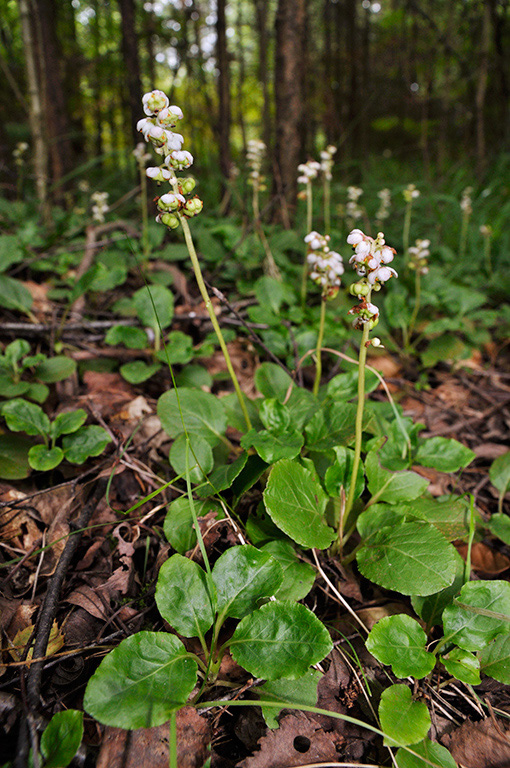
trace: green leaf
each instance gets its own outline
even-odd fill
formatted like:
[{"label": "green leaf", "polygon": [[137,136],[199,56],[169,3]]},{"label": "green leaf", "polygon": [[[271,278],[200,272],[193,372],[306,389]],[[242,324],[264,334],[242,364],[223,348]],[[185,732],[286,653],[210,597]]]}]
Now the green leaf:
[{"label": "green leaf", "polygon": [[510,685],[510,634],[506,633],[498,636],[481,650],[478,655],[480,660],[481,670],[484,674],[506,685]]},{"label": "green leaf", "polygon": [[221,621],[228,616],[240,619],[260,607],[261,604],[274,595],[283,582],[283,571],[281,566],[269,553],[261,551],[250,545],[234,546],[225,551],[216,562],[213,569],[213,579],[217,593],[217,611]]},{"label": "green leaf", "polygon": [[141,360],[137,360],[122,365],[120,368],[120,372],[124,379],[134,385],[142,383],[150,378],[161,369],[162,366],[158,363],[148,364]]},{"label": "green leaf", "polygon": [[11,434],[0,435],[0,478],[8,480],[17,480],[25,478],[29,475],[30,469],[28,458],[28,453],[31,446],[32,442],[20,436]]},{"label": "green leaf", "polygon": [[116,325],[109,329],[105,337],[105,343],[109,345],[119,345],[121,344],[130,349],[143,349],[147,348],[149,344],[147,334],[143,329],[131,326],[123,325]]},{"label": "green leaf", "polygon": [[[332,466],[327,469],[325,476],[325,485],[328,495],[332,497],[339,497],[341,492],[342,487],[347,497],[348,496],[351,483],[353,463],[354,459],[354,451],[344,446],[335,446],[333,449],[336,457],[336,461]],[[364,490],[365,484],[364,470],[363,463],[360,461],[358,468],[354,499],[359,498]]]},{"label": "green leaf", "polygon": [[[164,532],[167,539],[173,548],[180,554],[184,554],[195,546],[197,542],[197,538],[193,524],[193,519],[189,499],[187,496],[182,496],[169,504],[167,508],[167,513],[164,522]],[[211,500],[200,501],[196,500],[194,506],[197,517],[204,516],[210,512],[214,512],[218,518],[225,516],[219,504]]]},{"label": "green leaf", "polygon": [[[184,434],[179,435],[172,444],[169,455],[169,460],[172,467],[177,475],[185,475],[186,469],[186,450],[188,450],[188,465],[190,469],[190,481],[195,484],[202,482],[207,474],[212,471],[214,464],[214,460],[212,450],[210,444],[201,435],[190,433],[188,438]],[[188,449],[186,448],[188,439],[190,444]]]},{"label": "green leaf", "polygon": [[359,569],[364,576],[379,585],[406,595],[429,595],[448,587],[454,580],[456,563],[454,549],[432,524],[418,522],[403,522],[392,527],[386,526],[373,535],[358,553],[357,558]]},{"label": "green leaf", "polygon": [[104,269],[102,265],[96,263],[90,268],[75,282],[69,295],[69,301],[71,304],[78,298],[86,293],[90,288],[96,277],[100,274],[102,274]]},{"label": "green leaf", "polygon": [[361,538],[365,541],[385,527],[397,525],[404,521],[405,513],[401,506],[385,504],[375,504],[370,506],[358,516],[356,524]]},{"label": "green leaf", "polygon": [[240,474],[250,458],[246,452],[240,455],[235,461],[230,464],[223,464],[217,468],[209,475],[208,482],[203,486],[196,489],[196,493],[199,498],[203,498],[216,493],[229,489]]},{"label": "green leaf", "polygon": [[49,448],[45,445],[35,445],[30,448],[28,455],[29,464],[33,469],[41,471],[48,471],[53,469],[61,463],[64,457],[64,454],[61,448],[57,447]]},{"label": "green leaf", "polygon": [[184,637],[202,637],[212,625],[214,618],[214,612],[212,607],[207,575],[197,563],[179,554],[175,554],[164,563],[160,570],[156,590],[156,602],[160,613],[165,620]]},{"label": "green leaf", "polygon": [[16,235],[5,234],[0,236],[0,272],[4,272],[12,265],[23,261],[24,257],[24,250],[22,244]]},{"label": "green leaf", "polygon": [[299,559],[291,542],[283,540],[275,540],[266,543],[260,547],[261,550],[270,554],[279,562],[283,569],[283,582],[275,594],[276,600],[293,600],[298,601],[304,599],[311,589],[315,581],[316,573],[312,565]]},{"label": "green leaf", "polygon": [[31,383],[26,391],[26,397],[40,404],[44,403],[49,395],[49,389],[47,385],[40,383]]},{"label": "green leaf", "polygon": [[174,310],[174,298],[172,292],[163,286],[159,285],[154,285],[149,287],[145,286],[138,290],[133,296],[133,301],[138,317],[143,325],[151,328],[155,330],[159,328],[164,329],[170,326],[173,318]]},{"label": "green leaf", "polygon": [[481,683],[480,672],[480,662],[478,658],[468,651],[459,648],[455,648],[444,656],[439,656],[449,674],[461,681],[469,685],[477,685]]},{"label": "green leaf", "polygon": [[30,388],[30,383],[25,381],[15,382],[12,376],[0,374],[0,395],[5,398],[14,398],[27,393]]},{"label": "green leaf", "polygon": [[261,458],[268,464],[274,463],[282,459],[292,459],[299,455],[304,442],[303,434],[296,430],[290,430],[287,432],[277,433],[266,430],[258,431],[252,428],[241,438],[241,447],[248,449],[253,446]]},{"label": "green leaf", "polygon": [[324,549],[330,545],[335,537],[335,531],[327,525],[324,516],[327,498],[317,478],[308,470],[295,461],[283,459],[272,467],[266,488],[263,495],[265,507],[273,522],[300,546]]},{"label": "green leaf", "polygon": [[269,307],[273,312],[278,313],[284,298],[284,290],[282,282],[266,275],[257,279],[254,288],[258,303],[262,306]]},{"label": "green leaf", "polygon": [[314,415],[305,428],[307,449],[310,451],[325,452],[337,446],[345,445],[354,439],[355,431],[356,405],[350,403],[336,402],[324,406]]},{"label": "green leaf", "polygon": [[316,397],[308,390],[298,387],[294,387],[286,404],[288,410],[290,414],[290,423],[294,429],[301,430],[310,420],[320,407]]},{"label": "green leaf", "polygon": [[[510,584],[505,581],[496,580],[469,582],[462,587],[459,598],[445,608],[443,614],[444,638],[466,650],[473,651],[482,649],[499,634],[506,634],[510,632]],[[489,612],[496,615],[487,615],[483,612]]]},{"label": "green leaf", "polygon": [[406,685],[399,684],[388,687],[382,694],[379,706],[379,716],[381,728],[385,734],[384,744],[388,746],[414,744],[425,738],[431,725],[430,716],[425,702],[413,700],[410,689]]},{"label": "green leaf", "polygon": [[376,451],[369,451],[365,463],[365,468],[368,480],[368,487],[372,496],[377,496],[378,502],[385,501],[392,504],[403,501],[410,501],[421,495],[428,486],[429,481],[415,473],[408,471],[392,473],[381,466]]},{"label": "green leaf", "polygon": [[[329,398],[334,401],[347,401],[352,399],[357,396],[358,386],[358,370],[353,370],[347,373],[342,373],[335,376],[328,382],[326,390]],[[368,393],[376,389],[379,384],[379,379],[372,371],[366,370],[365,375],[365,391]]]},{"label": "green leaf", "polygon": [[89,425],[81,428],[76,432],[63,438],[63,449],[65,457],[69,462],[76,464],[83,464],[90,457],[94,457],[100,455],[111,440],[110,435],[101,427],[97,425]]},{"label": "green leaf", "polygon": [[63,355],[47,359],[38,366],[35,371],[35,378],[44,383],[54,383],[65,379],[73,374],[76,370],[76,361]]},{"label": "green leaf", "polygon": [[50,427],[50,434],[53,439],[56,439],[64,434],[69,434],[75,432],[84,424],[87,419],[87,412],[83,409],[77,409],[77,410],[59,414],[52,423]]},{"label": "green leaf", "polygon": [[28,313],[32,307],[33,299],[29,291],[20,281],[1,274],[0,277],[0,305],[6,308],[23,312]]},{"label": "green leaf", "polygon": [[197,675],[197,664],[176,636],[162,632],[152,632],[142,631],[122,641],[119,646],[105,657],[87,685],[84,701],[84,709],[102,724],[127,729],[147,728],[162,725],[168,721],[172,713],[184,706],[196,683]]},{"label": "green leaf", "polygon": [[413,608],[420,618],[430,627],[437,625],[441,623],[442,614],[444,609],[459,592],[465,581],[465,562],[455,549],[455,575],[452,584],[448,587],[434,594],[425,597],[413,595],[411,601]]},{"label": "green leaf", "polygon": [[493,486],[497,488],[501,495],[505,494],[510,486],[510,451],[509,451],[494,460],[490,468],[489,473],[490,480]]},{"label": "green leaf", "polygon": [[420,679],[429,674],[435,666],[435,655],[426,651],[427,636],[416,620],[404,614],[386,616],[375,624],[366,641],[366,647],[380,662],[391,666],[396,677],[404,678],[410,676]]},{"label": "green leaf", "polygon": [[466,352],[467,348],[460,338],[452,334],[446,333],[441,336],[432,340],[421,356],[421,361],[425,367],[433,367],[439,362],[445,362],[459,360]]},{"label": "green leaf", "polygon": [[[469,508],[464,499],[453,498],[441,500],[430,498],[420,498],[401,505],[400,509],[405,510],[407,516],[411,516],[433,524],[450,541],[466,537],[469,532]],[[475,511],[475,519],[481,524],[481,517],[479,512]]]},{"label": "green leaf", "polygon": [[254,379],[256,387],[265,398],[275,398],[282,403],[285,399],[288,392],[289,387],[293,386],[293,380],[281,367],[273,363],[263,362],[256,371]]},{"label": "green leaf", "polygon": [[21,398],[17,398],[2,405],[1,413],[5,419],[9,429],[16,432],[22,431],[29,435],[35,436],[48,434],[50,427],[49,419],[40,406],[29,402]]},{"label": "green leaf", "polygon": [[431,764],[443,768],[457,768],[457,764],[446,748],[437,743],[425,738],[424,740],[412,746],[413,751],[417,753],[420,757],[411,754],[404,749],[399,749],[396,754],[396,761],[398,768],[430,768]]},{"label": "green leaf", "polygon": [[310,666],[319,662],[330,652],[333,646],[327,629],[311,611],[300,603],[281,602],[273,601],[242,619],[235,631],[229,644],[232,655],[237,662],[254,676],[272,680],[283,677],[295,679],[304,675]]},{"label": "green leaf", "polygon": [[40,745],[41,752],[44,758],[44,768],[65,768],[72,760],[80,746],[83,735],[83,712],[75,710],[66,710],[55,714],[42,734]]},{"label": "green leaf", "polygon": [[[172,438],[176,437],[186,429],[188,433],[194,433],[200,435],[213,447],[219,442],[226,429],[226,417],[225,410],[220,400],[213,395],[196,389],[186,388],[180,388],[177,395],[175,390],[167,391],[159,398],[157,412],[164,430]],[[182,410],[182,417],[178,407]]]},{"label": "green leaf", "polygon": [[282,701],[289,705],[289,709],[300,708],[299,705],[310,706],[316,706],[318,695],[317,686],[322,676],[319,671],[310,668],[303,677],[293,680],[284,678],[266,682],[255,690],[260,699],[262,713],[268,727],[274,729],[278,727],[278,722],[277,718],[281,711],[272,707],[264,707],[263,701]]},{"label": "green leaf", "polygon": [[[29,354],[30,350],[30,343],[24,339],[17,339],[5,347],[4,354],[5,359],[9,366],[13,368],[17,365],[24,356]],[[2,237],[0,237],[0,242],[1,244]]]},{"label": "green leaf", "polygon": [[177,364],[184,365],[190,361],[194,355],[193,344],[191,337],[187,334],[180,331],[172,331],[168,336],[165,343],[164,349],[160,350],[158,354],[158,359],[163,363],[172,365]]},{"label": "green leaf", "polygon": [[291,415],[288,407],[275,398],[266,398],[261,403],[259,411],[259,416],[265,428],[271,432],[277,433],[283,433],[287,431],[291,421]]},{"label": "green leaf", "polygon": [[492,534],[497,537],[506,544],[510,546],[510,517],[503,513],[498,513],[493,515],[492,515],[487,525]]},{"label": "green leaf", "polygon": [[419,446],[414,462],[422,466],[434,468],[444,472],[455,472],[471,463],[476,456],[474,452],[456,440],[437,436],[428,438]]}]

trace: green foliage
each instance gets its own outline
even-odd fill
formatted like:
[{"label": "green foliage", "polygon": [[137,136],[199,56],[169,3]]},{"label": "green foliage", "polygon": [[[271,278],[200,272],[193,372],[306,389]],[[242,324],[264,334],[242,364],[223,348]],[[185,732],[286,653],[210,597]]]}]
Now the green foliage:
[{"label": "green foliage", "polygon": [[383,617],[372,629],[367,639],[366,645],[368,650],[382,663],[391,665],[393,671],[396,676],[402,678],[410,676],[421,678],[429,674],[435,666],[435,656],[426,650],[426,635],[416,620],[404,614]]},{"label": "green foliage", "polygon": [[391,686],[383,691],[379,707],[379,717],[382,729],[385,734],[385,745],[411,745],[423,740],[426,736],[431,725],[431,719],[425,702],[414,700],[410,690],[406,685],[399,684]]},{"label": "green foliage", "polygon": [[75,710],[65,710],[54,715],[41,736],[40,748],[44,761],[44,768],[66,768],[74,757],[81,743],[83,735],[83,712]]},{"label": "green foliage", "polygon": [[501,580],[469,582],[462,587],[459,597],[443,610],[443,623],[445,636],[449,641],[468,651],[482,650],[492,640],[501,634],[506,634],[510,632],[510,584]]}]

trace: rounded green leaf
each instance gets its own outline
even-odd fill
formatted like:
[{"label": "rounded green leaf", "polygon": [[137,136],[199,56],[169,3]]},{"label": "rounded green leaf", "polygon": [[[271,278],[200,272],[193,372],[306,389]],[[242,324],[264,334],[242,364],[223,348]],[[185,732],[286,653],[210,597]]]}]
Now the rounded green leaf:
[{"label": "rounded green leaf", "polygon": [[324,549],[330,545],[335,537],[335,532],[325,521],[324,514],[327,498],[318,480],[311,472],[296,461],[284,459],[273,465],[263,497],[267,511],[275,525],[301,546]]},{"label": "rounded green leaf", "polygon": [[166,364],[177,365],[184,365],[190,361],[194,355],[193,342],[190,336],[180,331],[172,331],[167,337],[164,348],[160,350],[157,356],[160,361]]},{"label": "rounded green leaf", "polygon": [[259,416],[265,428],[271,432],[280,433],[285,432],[290,425],[291,419],[291,415],[288,407],[280,402],[275,398],[265,398],[261,404],[259,411]]},{"label": "rounded green leaf", "polygon": [[143,325],[156,329],[160,327],[163,329],[167,328],[172,322],[174,311],[174,298],[172,292],[161,285],[142,286],[133,296],[133,303],[139,318]]},{"label": "rounded green leaf", "polygon": [[358,567],[364,576],[379,585],[406,595],[429,595],[448,587],[454,580],[456,567],[455,552],[453,547],[433,525],[420,521],[400,523],[392,527],[386,526],[373,535],[357,554]]},{"label": "rounded green leaf", "polygon": [[0,395],[5,398],[13,398],[27,393],[30,388],[30,382],[22,381],[15,382],[11,375],[3,374],[0,377]]},{"label": "rounded green leaf", "polygon": [[148,364],[141,360],[136,360],[122,365],[119,370],[124,379],[134,385],[142,383],[150,378],[161,369],[161,365],[158,363]]},{"label": "rounded green leaf", "polygon": [[410,501],[419,497],[429,485],[429,481],[412,471],[392,472],[382,467],[377,453],[374,449],[368,453],[365,463],[369,491],[373,496],[377,494],[378,501],[393,504],[404,501]]},{"label": "rounded green leaf", "polygon": [[504,513],[497,513],[492,515],[487,525],[492,534],[508,545],[510,545],[510,517]]},{"label": "rounded green leaf", "polygon": [[[193,523],[193,518],[189,500],[187,496],[182,496],[169,504],[167,514],[164,521],[164,532],[167,539],[171,545],[179,554],[183,554],[194,547],[197,543],[197,539]],[[199,517],[214,511],[218,517],[225,517],[221,507],[217,502],[209,500],[204,501],[194,500],[195,513]]]},{"label": "rounded green leaf", "polygon": [[44,758],[44,768],[65,768],[72,760],[80,746],[83,735],[83,712],[75,710],[66,710],[55,714],[42,734],[40,745],[41,752]]},{"label": "rounded green leaf", "polygon": [[207,576],[201,567],[193,561],[176,553],[164,563],[160,570],[155,595],[157,605],[160,613],[165,620],[182,635],[186,637],[203,637],[214,621],[214,616]]},{"label": "rounded green leaf", "polygon": [[48,471],[54,468],[60,464],[64,457],[64,453],[60,447],[49,448],[44,445],[35,445],[30,448],[28,455],[29,464],[33,469],[41,471]]},{"label": "rounded green leaf", "polygon": [[496,487],[499,492],[504,495],[510,486],[510,451],[509,451],[495,459],[490,468],[489,475],[491,483]]},{"label": "rounded green leaf", "polygon": [[400,524],[404,519],[405,513],[401,505],[393,505],[381,503],[369,506],[365,511],[361,512],[357,519],[356,524],[359,534],[363,540],[367,540],[377,533],[383,528]]},{"label": "rounded green leaf", "polygon": [[468,651],[460,648],[455,648],[444,656],[440,657],[442,662],[449,673],[459,680],[469,685],[475,685],[480,684],[481,680],[480,675],[480,662],[478,658]]},{"label": "rounded green leaf", "polygon": [[425,738],[431,725],[430,716],[425,702],[414,701],[410,690],[406,685],[399,684],[388,687],[382,694],[379,707],[379,716],[381,728],[385,735],[384,743],[388,746],[415,744]]},{"label": "rounded green leaf", "polygon": [[293,386],[293,380],[282,368],[274,363],[264,362],[257,369],[254,376],[256,388],[267,398],[276,398],[283,403],[288,391],[289,387]]},{"label": "rounded green leaf", "polygon": [[306,439],[307,446],[310,451],[325,452],[337,446],[347,444],[354,439],[355,431],[356,407],[353,403],[336,402],[324,404],[321,410],[317,411],[305,427]]},{"label": "rounded green leaf", "polygon": [[28,476],[30,471],[30,466],[28,460],[28,453],[32,443],[27,439],[17,435],[10,434],[6,435],[0,435],[0,478],[8,480],[17,480],[22,479]]},{"label": "rounded green leaf", "polygon": [[46,360],[37,367],[34,376],[40,381],[47,384],[60,381],[72,375],[76,370],[76,361],[63,355],[61,355]]},{"label": "rounded green leaf", "polygon": [[459,442],[453,439],[438,436],[427,438],[419,447],[415,457],[415,463],[422,466],[435,468],[445,472],[455,472],[471,463],[476,456],[474,452]]},{"label": "rounded green leaf", "polygon": [[[348,496],[352,477],[352,469],[354,458],[354,451],[344,446],[337,446],[333,448],[336,458],[335,463],[328,468],[325,475],[325,485],[327,493],[332,497],[339,497],[341,492],[342,487],[347,497]],[[358,467],[354,499],[357,499],[363,492],[365,485],[365,481],[363,464],[361,461]]]},{"label": "rounded green leaf", "polygon": [[505,581],[496,580],[492,581],[475,581],[467,583],[462,587],[459,597],[444,609],[443,614],[444,634],[448,641],[454,643],[460,647],[470,651],[481,650],[499,634],[505,634],[510,632],[510,584]]},{"label": "rounded green leaf", "polygon": [[172,444],[169,455],[169,461],[176,474],[181,475],[185,475],[186,471],[186,449],[188,452],[188,465],[190,469],[190,478],[191,482],[196,484],[201,482],[208,473],[213,469],[214,461],[212,450],[210,444],[199,434],[190,433],[189,438],[190,446],[187,448],[188,437],[184,434],[179,435]]},{"label": "rounded green leaf", "polygon": [[455,549],[455,559],[456,567],[454,579],[450,586],[434,594],[424,597],[412,595],[411,602],[414,610],[423,621],[430,627],[440,624],[443,610],[459,592],[465,581],[465,572],[466,564]]},{"label": "rounded green leaf", "polygon": [[121,642],[119,646],[106,656],[87,685],[84,700],[84,709],[101,723],[114,727],[129,729],[147,728],[161,725],[169,720],[171,714],[185,705],[197,679],[197,664],[189,655],[182,643],[176,636],[162,632],[152,632],[142,631]]},{"label": "rounded green leaf", "polygon": [[303,599],[310,591],[314,583],[316,576],[316,571],[312,565],[299,559],[292,543],[286,540],[273,540],[259,547],[263,551],[268,552],[281,564],[283,571],[283,581],[280,587],[275,594],[276,600],[291,600],[298,601]]},{"label": "rounded green leaf", "polygon": [[485,674],[506,685],[510,685],[510,634],[500,635],[493,641],[484,647],[479,653],[479,658],[481,667],[481,671]]},{"label": "rounded green leaf", "polygon": [[69,434],[75,432],[84,424],[87,419],[87,412],[83,409],[77,409],[77,410],[59,414],[51,424],[51,436],[55,439],[64,434]]},{"label": "rounded green leaf", "polygon": [[412,750],[420,756],[418,757],[403,749],[399,749],[396,754],[396,761],[398,768],[430,768],[430,764],[444,768],[457,768],[457,764],[452,756],[445,747],[426,738],[424,740],[412,746]]},{"label": "rounded green leaf", "polygon": [[269,553],[261,551],[250,545],[234,546],[225,551],[216,562],[213,569],[213,579],[217,593],[217,611],[222,620],[228,616],[240,619],[260,607],[261,603],[272,597],[283,582],[283,571],[280,565]]},{"label": "rounded green leaf", "polygon": [[121,325],[116,325],[109,329],[105,337],[105,343],[109,345],[119,345],[121,344],[130,349],[145,349],[148,345],[148,340],[146,332],[143,329],[131,326]]},{"label": "rounded green leaf", "polygon": [[17,310],[23,312],[27,312],[31,309],[33,302],[33,298],[29,290],[24,286],[22,282],[16,279],[6,276],[8,275],[0,274],[0,306],[10,309]]},{"label": "rounded green leaf", "polygon": [[2,414],[10,430],[17,432],[22,431],[29,435],[44,435],[49,432],[50,424],[49,418],[39,406],[20,398],[17,398],[2,405]]},{"label": "rounded green leaf", "polygon": [[371,631],[366,642],[367,649],[383,664],[391,665],[393,671],[396,676],[401,678],[412,676],[419,679],[424,677],[431,672],[435,665],[435,655],[426,651],[427,636],[416,620],[404,614],[387,616],[377,622]]},{"label": "rounded green leaf", "polygon": [[232,655],[237,662],[253,675],[270,680],[274,680],[282,677],[295,679],[305,674],[310,666],[319,662],[330,652],[333,646],[327,629],[313,613],[303,604],[273,601],[242,619],[230,641],[230,648]]},{"label": "rounded green leaf", "polygon": [[40,404],[44,403],[48,397],[50,391],[48,386],[44,384],[36,382],[32,382],[34,383],[30,383],[28,388],[26,391],[26,397]]},{"label": "rounded green leaf", "polygon": [[213,447],[219,442],[226,429],[227,421],[224,407],[219,399],[213,395],[196,389],[188,388],[180,388],[177,394],[175,390],[167,391],[159,398],[157,412],[164,430],[173,439],[185,431],[201,435]]},{"label": "rounded green leaf", "polygon": [[65,457],[69,462],[77,464],[82,464],[90,457],[98,456],[105,448],[108,443],[111,442],[111,438],[104,428],[97,425],[91,425],[89,426],[81,427],[78,431],[63,438],[63,449]]},{"label": "rounded green leaf", "polygon": [[303,434],[296,430],[289,430],[288,432],[276,433],[265,430],[258,431],[253,428],[241,438],[241,447],[248,449],[253,446],[261,458],[267,463],[274,463],[282,459],[292,459],[299,455],[304,442]]}]

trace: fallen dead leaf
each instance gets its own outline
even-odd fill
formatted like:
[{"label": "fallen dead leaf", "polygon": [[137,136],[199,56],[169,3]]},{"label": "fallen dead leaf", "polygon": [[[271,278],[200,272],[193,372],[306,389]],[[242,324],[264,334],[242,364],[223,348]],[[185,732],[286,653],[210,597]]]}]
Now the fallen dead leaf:
[{"label": "fallen dead leaf", "polygon": [[[491,548],[482,542],[474,542],[471,551],[471,569],[478,573],[490,577],[503,573],[510,567],[510,559],[503,554]],[[456,547],[459,553],[464,560],[467,558],[468,546],[466,542],[456,542]]]},{"label": "fallen dead leaf", "polygon": [[145,397],[140,395],[129,402],[119,411],[112,416],[112,421],[118,420],[125,421],[131,424],[137,422],[147,414],[152,413],[152,409]]},{"label": "fallen dead leaf", "polygon": [[[105,729],[100,752],[95,768],[168,768],[169,760],[169,723],[162,726],[131,731],[109,727]],[[202,768],[208,756],[208,745],[211,737],[209,722],[192,707],[185,707],[177,712],[177,763],[180,768]]]},{"label": "fallen dead leaf", "polygon": [[80,607],[96,618],[106,620],[107,616],[107,607],[104,600],[97,593],[94,589],[87,585],[83,584],[72,592],[66,599],[66,602]]},{"label": "fallen dead leaf", "polygon": [[457,383],[453,379],[445,382],[433,390],[431,394],[437,397],[446,405],[450,408],[457,411],[461,411],[468,405],[470,398],[470,390]]},{"label": "fallen dead leaf", "polygon": [[[228,343],[227,346],[234,370],[238,378],[241,389],[248,397],[252,398],[256,396],[256,390],[254,382],[254,375],[258,365],[258,359],[252,344],[248,341],[244,341],[236,338],[234,341]],[[218,349],[211,358],[204,360],[204,365],[212,376],[222,372],[226,372],[227,369],[223,354]]]},{"label": "fallen dead leaf", "polygon": [[381,619],[392,615],[396,615],[404,613],[410,616],[414,617],[414,612],[407,606],[403,603],[395,602],[391,602],[381,606],[373,606],[368,608],[356,610],[356,613],[363,622],[367,629],[371,630],[376,623]]},{"label": "fallen dead leaf", "polygon": [[454,759],[465,768],[508,768],[510,764],[510,729],[505,728],[504,721],[499,719],[496,724],[492,719],[488,718],[482,721],[474,723],[467,719],[461,726],[442,739],[442,743],[449,749]]},{"label": "fallen dead leaf", "polygon": [[488,459],[492,460],[502,455],[508,451],[508,446],[498,443],[486,442],[473,447],[473,450],[477,457],[482,458]]}]

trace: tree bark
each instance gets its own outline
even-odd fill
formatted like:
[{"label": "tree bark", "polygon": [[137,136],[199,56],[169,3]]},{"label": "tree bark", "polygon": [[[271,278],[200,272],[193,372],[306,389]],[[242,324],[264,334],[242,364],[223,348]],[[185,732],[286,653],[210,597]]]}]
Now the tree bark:
[{"label": "tree bark", "polygon": [[275,26],[276,36],[275,82],[276,136],[275,159],[277,174],[277,190],[280,194],[284,206],[281,217],[284,221],[291,218],[295,208],[297,192],[297,166],[302,158],[301,129],[303,117],[303,43],[305,32],[305,0],[278,0]]},{"label": "tree bark", "polygon": [[268,48],[268,0],[255,0],[255,7],[258,43],[258,65],[259,79],[262,87],[263,105],[262,111],[263,133],[263,139],[267,149],[268,157],[271,153],[272,137],[271,114],[271,109],[269,91]]},{"label": "tree bark", "polygon": [[227,47],[226,28],[226,17],[225,12],[226,0],[217,0],[217,20],[216,24],[217,40],[216,50],[218,71],[218,78],[217,82],[219,107],[218,112],[218,128],[219,162],[221,172],[224,179],[230,178],[231,165],[230,142],[231,112],[230,89],[230,67]]},{"label": "tree bark", "polygon": [[142,94],[141,84],[140,65],[137,36],[135,26],[135,6],[133,0],[118,0],[121,17],[121,27],[122,35],[121,48],[125,66],[125,76],[127,88],[129,108],[131,117],[131,128],[134,144],[138,142],[140,137],[136,129],[136,125],[140,115]]}]

